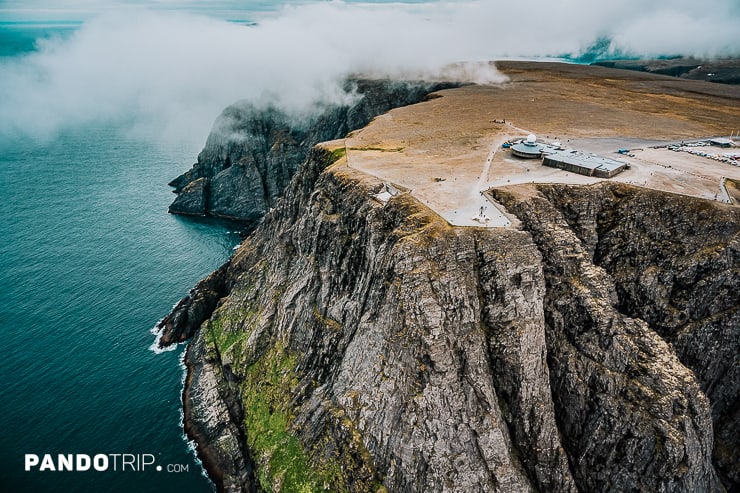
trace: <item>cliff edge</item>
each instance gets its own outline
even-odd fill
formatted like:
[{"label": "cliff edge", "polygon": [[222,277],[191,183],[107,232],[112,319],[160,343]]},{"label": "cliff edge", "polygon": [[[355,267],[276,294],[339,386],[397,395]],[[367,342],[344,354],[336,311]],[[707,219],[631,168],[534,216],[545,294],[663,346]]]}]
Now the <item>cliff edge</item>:
[{"label": "cliff edge", "polygon": [[276,107],[258,107],[246,101],[237,103],[225,109],[215,122],[204,148],[192,168],[169,183],[178,196],[169,207],[169,212],[177,214],[221,217],[245,221],[257,221],[275,204],[300,164],[304,162],[311,147],[317,143],[343,137],[351,131],[363,127],[375,117],[395,107],[416,103],[422,100],[431,92],[457,85],[453,83],[413,81],[370,80],[349,80],[345,87],[347,104],[320,104],[310,112],[301,116],[291,115]]},{"label": "cliff edge", "polygon": [[[547,65],[545,70],[508,62],[509,85],[483,88],[471,86],[440,94],[441,98],[386,114],[349,138],[311,147],[303,137],[289,141],[270,113],[264,123],[245,113],[257,145],[208,145],[193,173],[206,173],[182,188],[180,197],[201,180],[207,204],[218,203],[221,179],[240,194],[251,189],[230,174],[240,161],[244,170],[276,165],[285,188],[259,185],[254,213],[265,217],[226,264],[199,283],[160,324],[162,346],[191,338],[185,358],[188,374],[183,396],[186,429],[218,491],[479,492],[542,491],[614,491],[719,492],[740,490],[740,406],[740,208],[719,202],[615,181],[571,180],[534,183],[531,174],[545,173],[496,153],[499,140],[520,129],[491,119],[497,110],[547,132],[566,127],[573,138],[612,139],[639,115],[632,137],[674,138],[688,132],[703,135],[738,117],[734,88],[600,68]],[[511,217],[511,227],[454,227],[425,204],[445,192],[462,201],[486,199]],[[675,184],[687,187],[694,180],[715,188],[714,177],[682,175],[668,165]],[[669,87],[686,107],[667,104],[654,88]],[[600,110],[628,101],[642,101],[638,109]],[[526,179],[509,183],[517,168]],[[648,172],[664,166],[645,162]]]},{"label": "cliff edge", "polygon": [[[732,207],[616,184],[581,186],[553,185],[493,192],[522,222],[522,229],[453,228],[406,193],[383,203],[371,198],[384,184],[344,165],[340,153],[317,148],[292,182],[284,198],[218,274],[227,289],[189,347],[186,359],[189,371],[186,405],[189,433],[199,439],[199,452],[220,489],[227,491],[280,490],[399,491],[723,491],[719,473],[730,487],[737,481],[737,460],[731,440],[737,437],[738,245],[738,210]],[[677,213],[671,234],[648,239],[666,206]],[[633,257],[630,247],[642,252],[626,270],[619,265]],[[698,299],[676,287],[693,285]]]}]

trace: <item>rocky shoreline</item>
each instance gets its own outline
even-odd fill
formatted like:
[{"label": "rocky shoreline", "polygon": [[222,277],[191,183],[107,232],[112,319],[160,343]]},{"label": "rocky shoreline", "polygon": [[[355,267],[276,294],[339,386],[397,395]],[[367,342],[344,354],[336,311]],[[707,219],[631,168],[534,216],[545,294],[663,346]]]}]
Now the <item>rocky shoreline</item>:
[{"label": "rocky shoreline", "polygon": [[254,464],[246,445],[246,440],[241,429],[243,416],[238,403],[232,395],[222,393],[219,389],[219,380],[225,377],[208,357],[202,343],[194,342],[189,345],[184,358],[187,372],[183,393],[184,430],[188,438],[196,444],[196,452],[208,475],[214,483],[219,493],[236,491],[255,492],[257,484],[254,477]]}]

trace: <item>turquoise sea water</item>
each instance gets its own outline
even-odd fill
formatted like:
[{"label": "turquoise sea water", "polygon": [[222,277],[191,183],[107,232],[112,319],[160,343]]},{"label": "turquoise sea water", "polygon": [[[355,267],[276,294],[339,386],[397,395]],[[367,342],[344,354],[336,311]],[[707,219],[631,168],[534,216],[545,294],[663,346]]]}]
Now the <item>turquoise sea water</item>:
[{"label": "turquoise sea water", "polygon": [[[0,327],[2,342],[0,406],[0,491],[210,491],[210,487],[184,441],[179,421],[182,368],[178,365],[182,349],[157,355],[148,349],[153,340],[150,329],[197,280],[223,262],[239,239],[230,227],[174,217],[165,212],[172,195],[165,184],[190,157],[175,149],[162,149],[122,138],[114,129],[98,128],[64,134],[49,144],[39,145],[28,142],[0,143],[0,195],[2,199],[0,258]],[[25,453],[154,454],[158,464],[184,464],[188,473],[144,472],[27,473],[22,468]]]},{"label": "turquoise sea water", "polygon": [[59,21],[53,22],[22,22],[0,21],[0,57],[11,57],[30,52],[34,50],[37,40],[53,37],[64,38],[80,27],[81,23],[72,21],[64,22]]},{"label": "turquoise sea water", "polygon": [[[165,210],[174,197],[165,183],[190,167],[203,142],[157,144],[131,137],[114,123],[80,124],[81,119],[40,142],[30,137],[0,137],[0,340],[2,344],[0,375],[0,492],[206,492],[213,491],[183,436],[181,423],[182,347],[158,355],[148,349],[154,339],[149,329],[200,279],[226,260],[239,240],[235,225],[170,216]],[[51,455],[55,460],[58,454],[135,454],[157,463],[143,471],[108,471],[62,472],[24,470],[24,454]],[[35,51],[38,39],[64,39],[81,26],[79,21],[7,21],[0,18],[0,65]],[[267,9],[273,2],[247,2],[253,10]],[[232,18],[248,24],[250,10]]]},{"label": "turquoise sea water", "polygon": [[[3,347],[0,369],[3,381],[0,393],[0,483],[4,491],[210,491],[210,486],[188,449],[180,428],[181,349],[157,355],[148,349],[153,339],[150,329],[196,281],[223,262],[239,239],[228,225],[216,225],[170,216],[165,212],[172,195],[164,184],[188,158],[177,152],[122,139],[114,129],[87,129],[63,135],[47,145],[3,142],[0,146],[0,191],[3,220],[0,224],[0,275],[2,279],[0,317]],[[145,472],[27,473],[22,468],[25,453],[154,454],[158,464],[182,464],[188,466],[188,473]]]},{"label": "turquoise sea water", "polygon": [[[194,283],[226,260],[239,239],[234,226],[172,216],[165,211],[173,196],[166,183],[191,164],[202,142],[194,142],[191,147],[156,145],[125,137],[114,125],[67,129],[50,141],[0,140],[0,339],[3,348],[0,363],[0,486],[1,492],[152,492],[156,491],[205,492],[213,490],[183,437],[181,425],[182,349],[158,354],[148,349],[154,339],[149,330]],[[130,471],[106,472],[24,472],[24,454],[151,454],[163,470]],[[0,37],[2,57],[33,49],[34,39],[49,29],[37,26],[3,28]],[[70,26],[56,26],[54,34],[63,36]],[[188,472],[166,472],[170,463]]]}]

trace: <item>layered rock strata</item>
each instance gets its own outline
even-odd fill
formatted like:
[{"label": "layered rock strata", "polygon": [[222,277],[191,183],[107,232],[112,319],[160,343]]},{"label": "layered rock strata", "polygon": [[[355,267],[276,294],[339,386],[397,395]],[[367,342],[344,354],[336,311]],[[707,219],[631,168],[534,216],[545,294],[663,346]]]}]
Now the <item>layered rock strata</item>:
[{"label": "layered rock strata", "polygon": [[558,185],[504,189],[492,192],[521,222],[521,229],[453,228],[409,195],[401,193],[384,204],[371,198],[384,184],[344,165],[341,153],[315,148],[288,186],[284,196],[226,265],[200,284],[163,322],[164,340],[177,341],[194,334],[186,357],[189,373],[185,398],[188,433],[196,439],[207,469],[221,490],[454,491],[720,491],[737,486],[737,460],[731,440],[737,441],[738,275],[738,211],[728,206],[616,184],[577,187]]},{"label": "layered rock strata", "polygon": [[[650,329],[669,343],[681,362],[694,373],[703,391],[710,400],[714,430],[714,462],[728,486],[737,487],[740,483],[740,458],[736,444],[740,438],[740,295],[740,211],[736,208],[698,199],[617,184],[604,184],[598,187],[570,187],[539,185],[538,190],[578,239],[590,262],[603,269],[613,282],[617,309],[627,316],[646,322]],[[499,197],[521,215],[528,206],[503,192],[497,192]]]}]

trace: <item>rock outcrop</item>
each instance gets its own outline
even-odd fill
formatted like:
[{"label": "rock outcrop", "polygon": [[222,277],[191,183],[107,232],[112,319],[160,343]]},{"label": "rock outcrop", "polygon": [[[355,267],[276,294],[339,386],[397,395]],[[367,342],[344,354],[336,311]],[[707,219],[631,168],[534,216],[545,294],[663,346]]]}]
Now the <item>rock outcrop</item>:
[{"label": "rock outcrop", "polygon": [[737,440],[738,248],[738,209],[612,183],[587,187],[543,186],[493,192],[521,222],[521,229],[453,228],[406,193],[382,203],[371,198],[384,184],[344,165],[340,155],[315,147],[270,212],[227,264],[203,282],[165,319],[163,340],[178,341],[195,333],[186,356],[189,373],[185,396],[187,431],[196,441],[210,475],[222,491],[461,491],[723,491],[737,486]]},{"label": "rock outcrop", "polygon": [[247,221],[259,220],[274,205],[300,164],[304,162],[311,147],[317,143],[342,137],[351,131],[363,127],[374,117],[396,107],[419,102],[431,92],[456,85],[449,83],[435,83],[415,81],[357,80],[346,83],[347,98],[352,103],[317,106],[312,114],[297,117],[275,107],[257,107],[245,101],[226,108],[217,120],[197,161],[190,170],[170,182],[178,196],[168,209],[172,213],[190,215],[207,215]]},{"label": "rock outcrop", "polygon": [[734,85],[740,84],[740,59],[736,58],[716,59],[711,60],[692,58],[671,58],[661,59],[633,60],[629,59],[617,60],[606,60],[593,62],[592,64],[606,67],[638,71],[671,76],[691,80],[699,80]]}]

